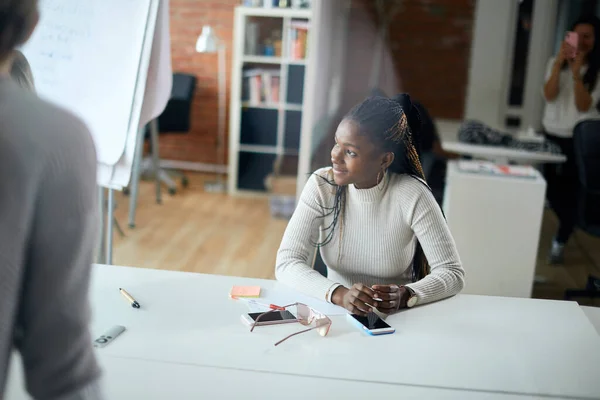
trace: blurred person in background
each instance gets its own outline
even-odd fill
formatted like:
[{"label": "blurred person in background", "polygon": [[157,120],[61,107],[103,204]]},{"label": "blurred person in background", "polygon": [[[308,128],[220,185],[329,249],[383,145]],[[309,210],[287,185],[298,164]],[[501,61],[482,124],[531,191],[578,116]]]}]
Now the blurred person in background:
[{"label": "blurred person in background", "polygon": [[96,152],[90,133],[83,123],[71,114],[38,98],[33,92],[33,80],[26,60],[15,49],[27,41],[39,20],[38,0],[0,0],[0,399],[5,388],[9,361],[13,350],[17,350],[22,358],[27,392],[35,399],[101,399],[100,370],[96,361],[89,332],[90,313],[88,294],[91,265],[97,231]]},{"label": "blurred person in background", "polygon": [[600,117],[600,113],[598,109],[600,97],[600,85],[597,78],[600,65],[600,49],[596,36],[600,31],[600,20],[594,16],[583,16],[574,23],[571,30],[578,35],[578,46],[575,50],[566,39],[562,42],[559,52],[548,61],[543,93],[546,103],[542,122],[547,140],[557,144],[568,159],[564,164],[545,165],[545,173],[548,186],[547,193],[548,200],[559,221],[559,228],[553,240],[549,258],[550,264],[562,264],[564,260],[564,247],[571,235],[576,224],[577,194],[578,181],[573,144],[573,129],[580,120]]}]

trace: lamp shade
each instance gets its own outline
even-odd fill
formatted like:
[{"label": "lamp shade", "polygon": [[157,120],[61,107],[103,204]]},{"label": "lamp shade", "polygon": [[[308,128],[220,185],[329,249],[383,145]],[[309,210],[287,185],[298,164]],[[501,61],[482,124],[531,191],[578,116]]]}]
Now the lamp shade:
[{"label": "lamp shade", "polygon": [[205,25],[203,27],[201,35],[198,38],[196,45],[196,51],[200,53],[212,53],[217,52],[218,48],[218,44],[219,40],[211,26]]}]

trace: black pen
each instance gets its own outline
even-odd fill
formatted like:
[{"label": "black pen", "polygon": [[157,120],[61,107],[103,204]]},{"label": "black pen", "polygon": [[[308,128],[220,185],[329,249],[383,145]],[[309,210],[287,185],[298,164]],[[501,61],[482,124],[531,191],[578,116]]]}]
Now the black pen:
[{"label": "black pen", "polygon": [[121,288],[119,288],[119,290],[124,297],[131,303],[132,307],[140,309],[140,304],[125,290]]}]

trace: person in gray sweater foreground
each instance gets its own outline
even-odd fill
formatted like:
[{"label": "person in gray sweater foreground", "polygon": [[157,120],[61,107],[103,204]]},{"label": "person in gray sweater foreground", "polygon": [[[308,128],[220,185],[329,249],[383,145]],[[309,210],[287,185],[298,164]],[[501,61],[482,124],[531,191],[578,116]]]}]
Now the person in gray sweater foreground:
[{"label": "person in gray sweater foreground", "polygon": [[0,400],[3,396],[11,353],[16,349],[22,357],[27,392],[35,399],[72,400],[102,399],[100,378],[101,372],[96,360],[89,331],[90,313],[88,289],[98,223],[96,187],[96,154],[92,137],[84,124],[71,114],[38,98],[30,88],[20,87],[10,76],[15,49],[29,38],[39,19],[36,0],[0,0]]}]

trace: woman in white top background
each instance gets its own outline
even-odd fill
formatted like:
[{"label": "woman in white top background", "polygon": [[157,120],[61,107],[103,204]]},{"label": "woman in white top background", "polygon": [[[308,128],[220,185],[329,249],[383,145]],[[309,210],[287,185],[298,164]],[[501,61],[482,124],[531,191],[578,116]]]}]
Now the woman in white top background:
[{"label": "woman in white top background", "polygon": [[[276,261],[276,279],[305,293],[341,306],[353,313],[363,315],[369,310],[367,304],[386,314],[393,313],[403,308],[435,301],[457,294],[464,286],[464,273],[455,244],[440,208],[424,179],[417,151],[420,118],[408,95],[404,94],[392,99],[384,97],[371,97],[355,107],[344,117],[335,134],[336,143],[331,152],[332,167],[322,168],[313,173],[305,185],[298,205],[285,231]],[[312,268],[316,246],[327,267],[327,278]]]},{"label": "woman in white top background", "polygon": [[543,94],[546,101],[543,119],[543,124],[547,139],[557,144],[568,159],[563,165],[546,165],[545,173],[548,186],[547,197],[559,220],[559,229],[553,241],[550,257],[550,263],[559,264],[564,261],[563,249],[574,229],[577,204],[577,172],[573,149],[573,129],[580,120],[600,117],[599,107],[600,93],[600,85],[597,78],[600,67],[600,45],[595,36],[600,32],[600,20],[594,16],[585,16],[578,19],[571,28],[578,36],[578,48],[574,49],[564,40],[557,55],[550,60],[548,64]]}]

